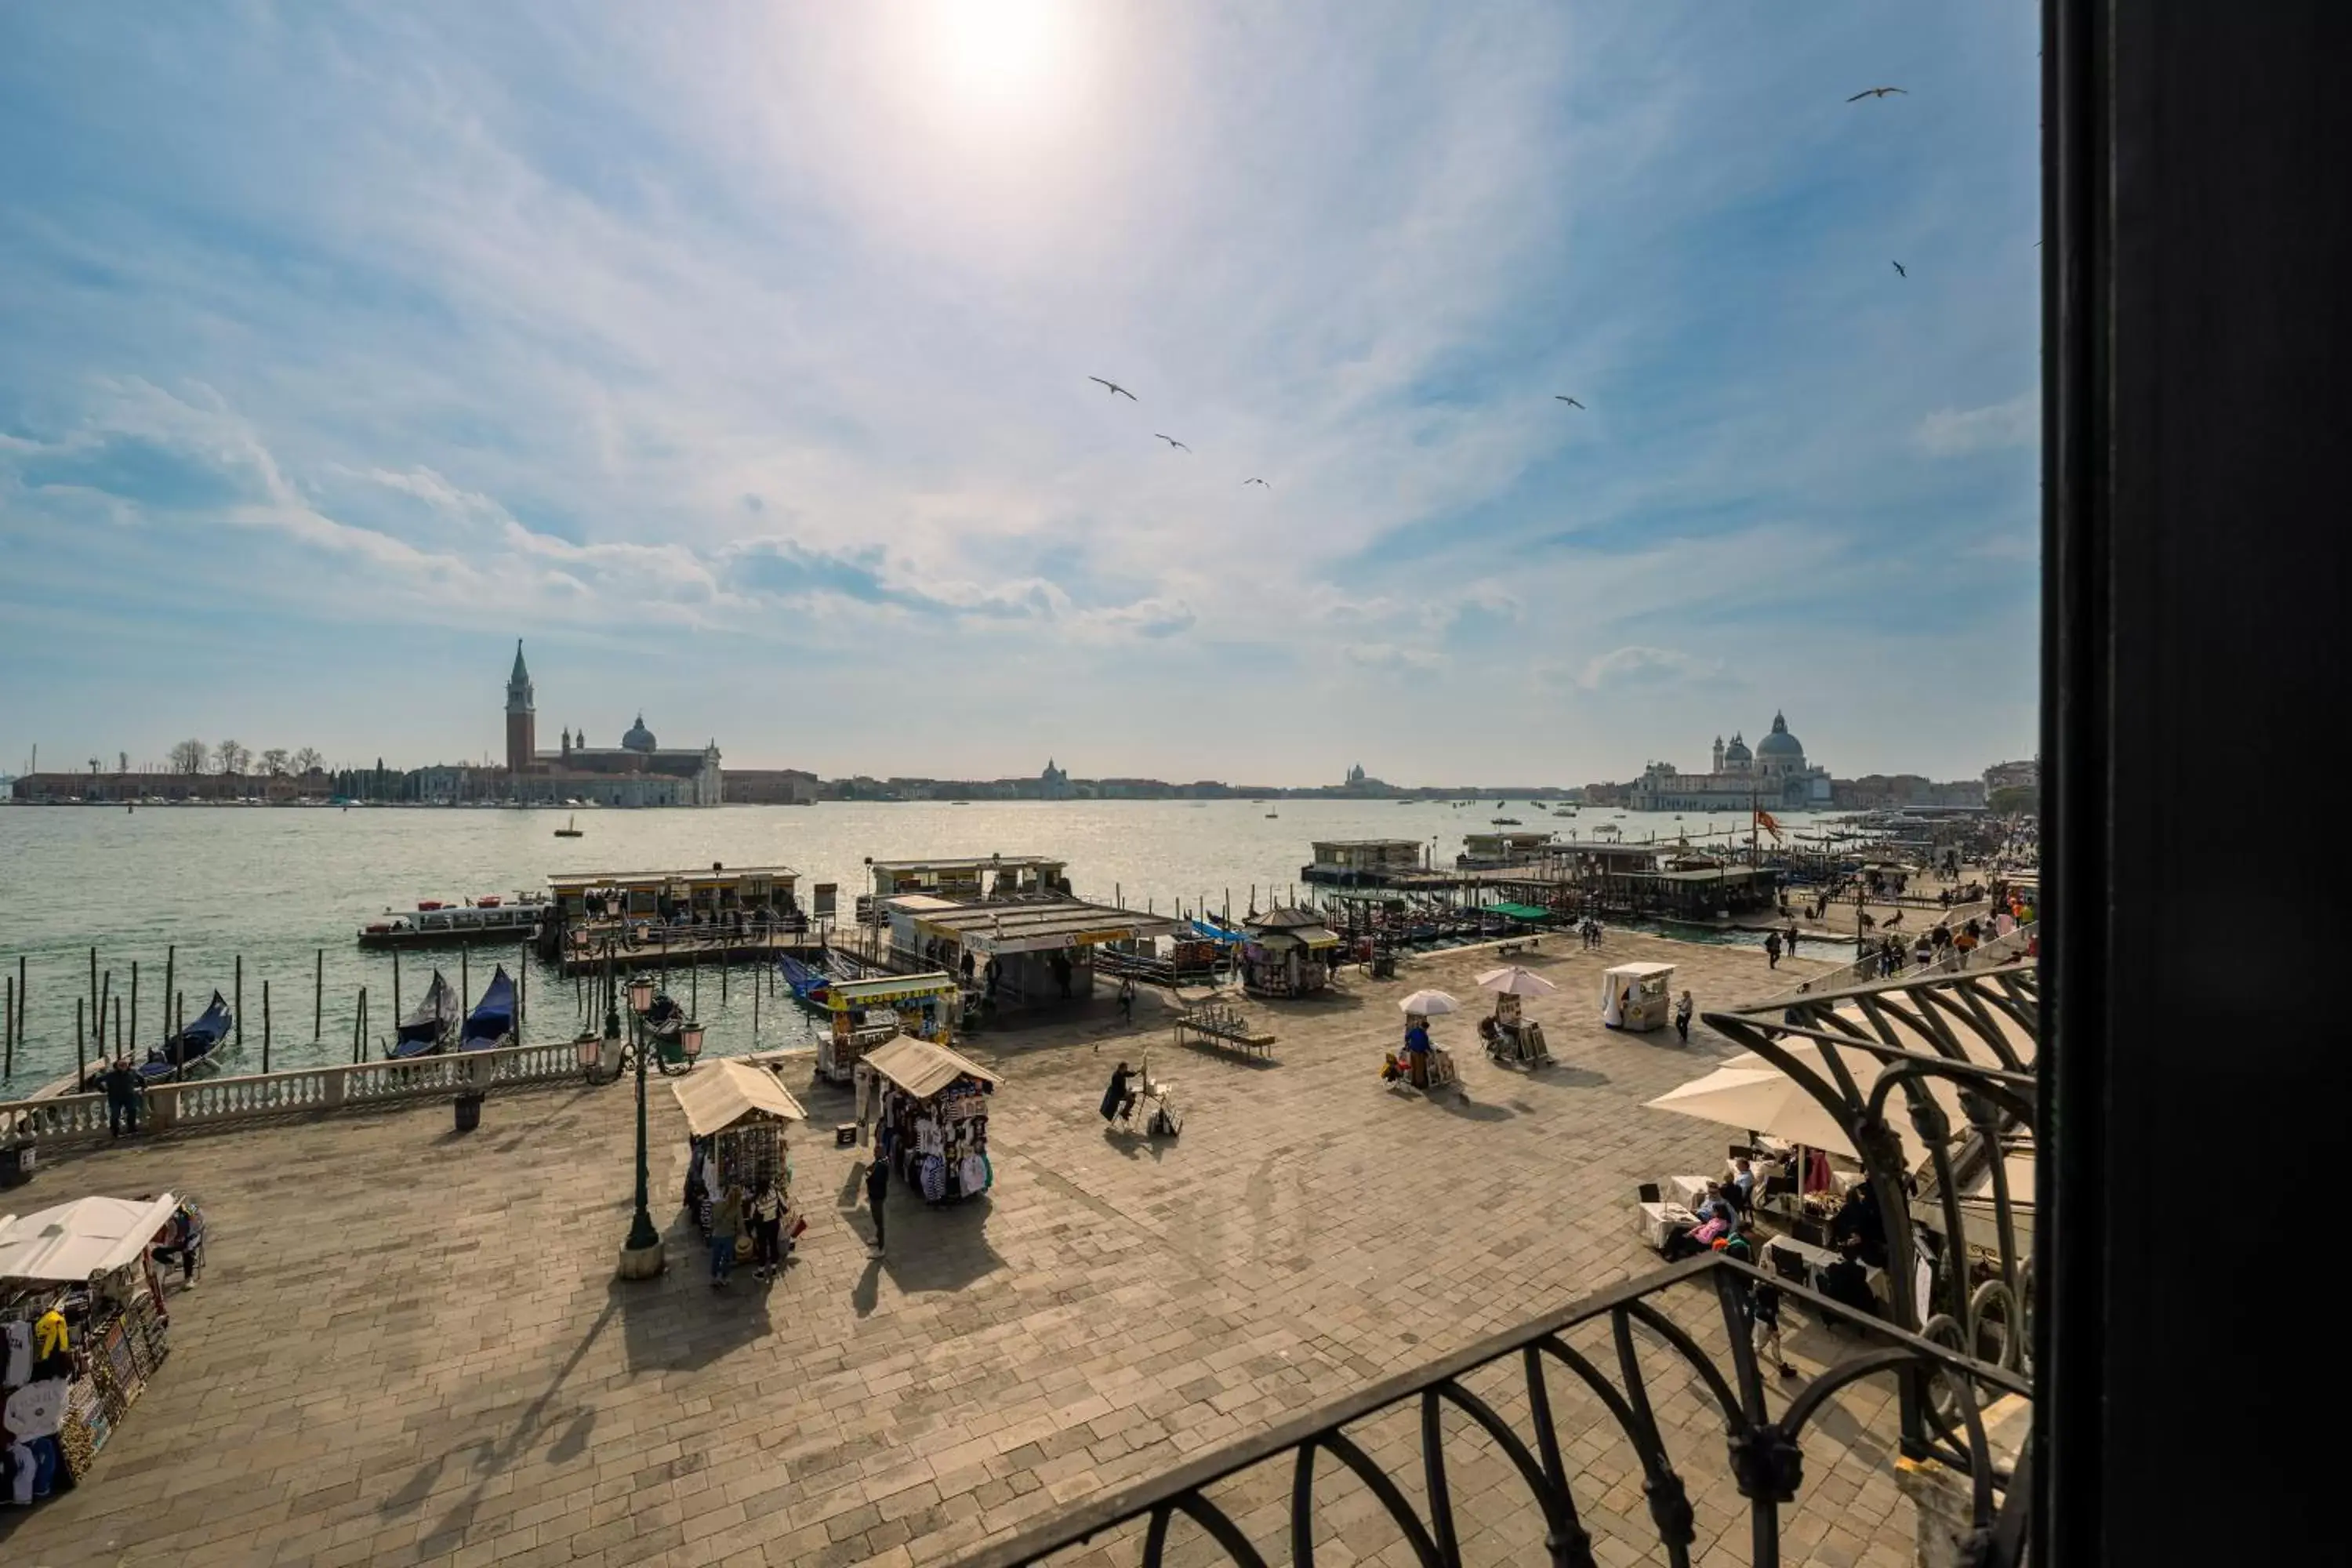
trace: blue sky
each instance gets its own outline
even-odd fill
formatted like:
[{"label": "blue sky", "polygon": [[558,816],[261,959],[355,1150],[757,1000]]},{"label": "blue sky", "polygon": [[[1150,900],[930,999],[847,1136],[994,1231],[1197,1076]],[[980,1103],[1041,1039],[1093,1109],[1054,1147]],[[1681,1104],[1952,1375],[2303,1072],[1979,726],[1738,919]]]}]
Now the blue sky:
[{"label": "blue sky", "polygon": [[572,723],[607,745],[641,709],[667,743],[716,737],[733,763],[961,775],[1034,773],[1050,752],[1078,773],[1317,782],[1357,761],[1396,781],[1624,779],[1654,756],[1700,768],[1714,734],[1763,730],[1776,709],[1832,769],[1965,774],[2033,748],[2038,564],[2037,35],[2030,4],[1108,5],[1066,0],[879,5],[8,7],[0,33],[0,765],[162,755],[184,734],[410,763],[495,752],[511,639],[527,637],[544,732]]}]

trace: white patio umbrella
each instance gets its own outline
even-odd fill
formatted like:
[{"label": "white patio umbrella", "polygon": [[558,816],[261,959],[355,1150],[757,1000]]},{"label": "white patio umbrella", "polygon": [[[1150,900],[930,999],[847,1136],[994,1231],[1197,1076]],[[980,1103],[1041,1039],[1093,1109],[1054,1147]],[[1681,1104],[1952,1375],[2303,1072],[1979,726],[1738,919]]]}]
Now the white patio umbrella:
[{"label": "white patio umbrella", "polygon": [[1796,1082],[1776,1069],[1758,1067],[1726,1067],[1644,1103],[1649,1108],[1666,1110],[1747,1131],[1767,1133],[1789,1142],[1819,1148],[1858,1159],[1858,1154],[1834,1119]]},{"label": "white patio umbrella", "polygon": [[1409,1016],[1437,1016],[1455,1013],[1460,1010],[1461,1004],[1453,996],[1441,991],[1424,989],[1414,992],[1399,1002],[1400,1010]]},{"label": "white patio umbrella", "polygon": [[1559,987],[1541,975],[1517,965],[1507,965],[1486,972],[1476,976],[1475,983],[1483,989],[1501,994],[1537,996],[1555,994]]}]

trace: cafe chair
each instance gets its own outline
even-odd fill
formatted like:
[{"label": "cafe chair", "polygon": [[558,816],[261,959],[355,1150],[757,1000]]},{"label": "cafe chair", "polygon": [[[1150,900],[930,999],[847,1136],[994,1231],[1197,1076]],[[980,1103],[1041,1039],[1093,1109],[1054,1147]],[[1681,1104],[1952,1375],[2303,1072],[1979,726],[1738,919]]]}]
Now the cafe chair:
[{"label": "cafe chair", "polygon": [[1637,1185],[1637,1203],[1649,1204],[1661,1202],[1661,1188],[1657,1183],[1643,1183]]}]

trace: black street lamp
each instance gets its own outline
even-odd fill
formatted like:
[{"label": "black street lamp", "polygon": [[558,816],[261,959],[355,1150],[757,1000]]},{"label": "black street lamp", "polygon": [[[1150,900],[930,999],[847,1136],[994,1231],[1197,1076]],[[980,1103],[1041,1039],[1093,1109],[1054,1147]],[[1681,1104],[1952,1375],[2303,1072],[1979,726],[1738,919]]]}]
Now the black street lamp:
[{"label": "black street lamp", "polygon": [[[646,1088],[647,1058],[655,1030],[646,1020],[657,994],[654,978],[640,973],[627,983],[632,1050],[635,1059],[636,1101],[635,1205],[630,1229],[620,1256],[619,1273],[623,1279],[649,1279],[660,1273],[665,1265],[663,1242],[649,1212],[649,1169]],[[699,1055],[704,1027],[691,1019],[677,1028],[678,1039],[689,1064]],[[618,1022],[608,994],[606,1030],[608,1039],[618,1037]]]}]

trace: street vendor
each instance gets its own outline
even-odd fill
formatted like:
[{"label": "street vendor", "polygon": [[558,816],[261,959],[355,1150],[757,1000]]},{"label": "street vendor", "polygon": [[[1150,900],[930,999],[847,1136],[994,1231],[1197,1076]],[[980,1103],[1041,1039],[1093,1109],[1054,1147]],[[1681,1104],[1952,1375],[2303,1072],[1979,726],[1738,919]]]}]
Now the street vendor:
[{"label": "street vendor", "polygon": [[1403,1041],[1403,1047],[1410,1080],[1417,1088],[1425,1089],[1428,1086],[1429,1064],[1433,1047],[1424,1016],[1412,1014],[1409,1017]]}]

